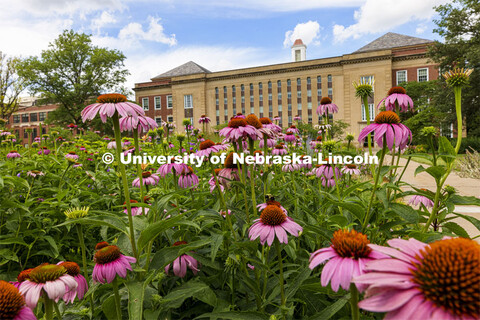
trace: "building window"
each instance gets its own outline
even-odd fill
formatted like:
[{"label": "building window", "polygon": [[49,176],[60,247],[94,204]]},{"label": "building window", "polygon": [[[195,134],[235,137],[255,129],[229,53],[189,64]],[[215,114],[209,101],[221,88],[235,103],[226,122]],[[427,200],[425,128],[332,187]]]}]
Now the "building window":
[{"label": "building window", "polygon": [[301,86],[301,78],[297,78],[297,86]]},{"label": "building window", "polygon": [[268,89],[272,89],[272,82],[270,81],[268,81]]},{"label": "building window", "polygon": [[407,70],[396,71],[396,82],[397,86],[404,82],[407,82]]},{"label": "building window", "polygon": [[147,111],[149,110],[149,98],[142,98],[142,105],[144,110]]},{"label": "building window", "polygon": [[160,110],[161,108],[161,98],[160,96],[156,96],[155,98],[154,96],[155,110]]},{"label": "building window", "polygon": [[311,78],[309,77],[307,77],[307,85],[310,85],[311,83]]},{"label": "building window", "polygon": [[279,104],[278,107],[278,112],[282,112],[282,104]]},{"label": "building window", "polygon": [[20,123],[20,115],[16,114],[18,115],[13,115],[13,123]]},{"label": "building window", "polygon": [[428,77],[428,68],[421,68],[417,69],[417,81],[420,82],[424,82],[429,80]]},{"label": "building window", "polygon": [[169,109],[173,108],[173,100],[171,95],[168,95],[167,98],[167,108]]},{"label": "building window", "polygon": [[333,93],[333,88],[328,88],[328,95],[330,98],[331,99],[332,99]]},{"label": "building window", "polygon": [[29,115],[27,114],[22,114],[22,123],[29,122]]},{"label": "building window", "polygon": [[303,104],[299,103],[297,105],[297,110],[301,111],[302,109],[302,105]]},{"label": "building window", "polygon": [[193,108],[193,100],[192,95],[184,95],[184,109],[188,109]]},{"label": "building window", "polygon": [[322,80],[321,82],[321,76],[317,76],[317,84],[321,84]]},{"label": "building window", "polygon": [[24,136],[23,134],[24,138],[28,138],[28,133],[26,129],[23,130],[24,134]]},{"label": "building window", "polygon": [[311,97],[312,95],[311,90],[307,90],[307,97]]},{"label": "building window", "polygon": [[297,98],[301,98],[301,91],[299,91],[301,90],[297,91]]},{"label": "building window", "polygon": [[295,62],[301,61],[301,50],[295,50]]},{"label": "building window", "polygon": [[38,114],[36,113],[31,113],[30,116],[30,120],[31,122],[35,122],[38,121]]},{"label": "building window", "polygon": [[312,102],[308,102],[307,104],[307,108],[310,110],[312,110]]},{"label": "building window", "polygon": [[167,119],[167,121],[171,123],[172,121],[173,123],[173,116],[168,116]]},{"label": "building window", "polygon": [[448,124],[444,123],[440,125],[440,135],[443,136],[450,138],[453,138],[453,123]]},{"label": "building window", "polygon": [[40,112],[39,115],[39,121],[44,121],[46,118],[46,112]]},{"label": "building window", "polygon": [[[370,121],[373,121],[375,118],[375,110],[373,102],[372,104],[368,104],[370,115]],[[365,109],[363,103],[362,105],[362,121],[367,121],[367,119]]]},{"label": "building window", "polygon": [[327,82],[332,82],[332,75],[328,75],[327,78]]},{"label": "building window", "polygon": [[287,81],[287,87],[290,87],[291,85],[291,81],[289,78]]},{"label": "building window", "polygon": [[236,87],[234,84],[232,87],[232,94],[236,93]]},{"label": "building window", "polygon": [[155,120],[157,124],[159,127],[162,126],[162,118],[161,116],[157,116],[156,118],[155,116]]}]

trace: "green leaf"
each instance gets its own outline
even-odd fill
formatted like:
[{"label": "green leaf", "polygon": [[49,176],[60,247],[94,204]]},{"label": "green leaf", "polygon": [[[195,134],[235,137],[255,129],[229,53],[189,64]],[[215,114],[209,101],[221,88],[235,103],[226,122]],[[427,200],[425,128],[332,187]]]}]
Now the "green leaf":
[{"label": "green leaf", "polygon": [[426,167],[425,169],[422,165],[419,165],[416,169],[414,173],[414,177],[415,176],[420,173],[426,171]]},{"label": "green leaf", "polygon": [[164,309],[172,309],[179,308],[187,298],[194,297],[212,306],[216,306],[216,297],[214,293],[210,287],[204,283],[196,279],[194,279],[187,282],[180,286],[175,288],[162,298],[161,303]]},{"label": "green leaf", "polygon": [[119,231],[125,234],[128,234],[126,227],[126,225],[123,221],[118,219],[114,220],[110,217],[97,217],[93,218],[85,217],[78,219],[68,219],[63,223],[57,225],[57,227],[64,226],[72,224],[82,224],[90,226],[106,226]]},{"label": "green leaf", "polygon": [[19,261],[17,256],[12,250],[5,248],[1,249],[0,250],[0,257],[3,259],[0,261],[0,265],[2,265],[8,262],[9,261],[13,261],[17,262]]},{"label": "green leaf", "polygon": [[269,320],[270,318],[269,316],[262,313],[257,312],[245,311],[246,312],[238,311],[230,311],[226,312],[222,312],[206,313],[194,319],[203,319],[210,318],[210,320],[220,319],[239,320]]},{"label": "green leaf", "polygon": [[456,195],[452,195],[449,199],[453,204],[458,205],[471,205],[480,206],[480,199],[476,197],[472,196],[463,196],[455,194]]},{"label": "green leaf", "polygon": [[153,240],[163,232],[168,229],[175,227],[173,226],[184,225],[193,226],[199,229],[198,225],[192,222],[187,220],[181,221],[184,217],[183,215],[177,215],[177,216],[170,218],[166,220],[162,220],[150,225],[144,230],[142,231],[138,240],[138,250],[141,251],[148,243],[148,242]]},{"label": "green leaf", "polygon": [[470,238],[468,234],[463,227],[454,222],[448,222],[442,225],[443,228],[446,228],[455,234],[461,237],[468,238]]},{"label": "green leaf", "polygon": [[471,216],[466,215],[453,212],[453,214],[454,214],[468,221],[472,224],[479,230],[480,230],[480,220]]},{"label": "green leaf", "polygon": [[442,166],[437,166],[432,166],[424,170],[437,180],[440,180],[445,173],[446,173],[446,169]]},{"label": "green leaf", "polygon": [[115,300],[113,294],[110,297],[105,300],[102,304],[102,310],[104,314],[108,320],[116,320],[118,319],[116,309]]},{"label": "green leaf", "polygon": [[223,242],[223,234],[213,233],[211,235],[211,261],[213,262],[220,247]]},{"label": "green leaf", "polygon": [[417,223],[419,218],[418,212],[411,207],[403,204],[397,203],[392,203],[391,202],[390,207],[393,211],[407,222],[410,223]]},{"label": "green leaf", "polygon": [[352,213],[355,217],[361,221],[364,217],[366,210],[364,207],[357,203],[351,202],[344,202],[346,201],[340,202],[337,201],[333,203],[335,204],[346,209]]},{"label": "green leaf", "polygon": [[128,302],[128,311],[130,320],[143,320],[142,312],[143,314],[143,304],[145,292],[145,289],[151,281],[155,275],[155,272],[152,272],[147,278],[146,280],[141,282],[137,281],[130,281],[125,283],[128,290],[129,299]]},{"label": "green leaf", "polygon": [[350,293],[348,293],[348,294],[338,300],[332,304],[328,306],[320,312],[309,318],[309,320],[328,320],[344,307],[344,305],[348,302],[349,302],[350,297]]},{"label": "green leaf", "polygon": [[304,281],[308,279],[312,271],[308,266],[298,271],[300,272],[298,274],[295,278],[287,282],[290,284],[286,289],[285,295],[287,300],[293,297],[303,283]]},{"label": "green leaf", "polygon": [[452,163],[456,158],[456,154],[455,150],[450,142],[446,137],[442,136],[440,136],[438,140],[438,142],[439,146],[438,151],[440,158],[446,162],[447,163]]},{"label": "green leaf", "polygon": [[50,236],[45,235],[43,238],[44,239],[50,244],[53,255],[53,259],[54,258],[58,257],[59,253],[59,251],[55,240]]}]

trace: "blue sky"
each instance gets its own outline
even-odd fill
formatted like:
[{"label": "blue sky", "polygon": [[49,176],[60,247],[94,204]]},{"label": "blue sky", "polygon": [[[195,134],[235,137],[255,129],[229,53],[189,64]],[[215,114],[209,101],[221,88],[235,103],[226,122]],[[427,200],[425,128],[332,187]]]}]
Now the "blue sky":
[{"label": "blue sky", "polygon": [[0,50],[7,54],[20,56],[38,55],[65,28],[92,34],[92,41],[97,45],[121,50],[127,56],[126,65],[131,73],[125,86],[132,87],[135,82],[144,82],[155,76],[190,60],[194,61],[208,69],[214,71],[285,62],[290,61],[290,45],[295,38],[302,38],[307,45],[307,59],[330,57],[352,52],[387,32],[395,32],[428,39],[441,40],[433,31],[435,15],[434,6],[448,2],[448,0],[258,0],[181,0],[41,0],[19,0],[8,3],[11,9],[0,11]]}]

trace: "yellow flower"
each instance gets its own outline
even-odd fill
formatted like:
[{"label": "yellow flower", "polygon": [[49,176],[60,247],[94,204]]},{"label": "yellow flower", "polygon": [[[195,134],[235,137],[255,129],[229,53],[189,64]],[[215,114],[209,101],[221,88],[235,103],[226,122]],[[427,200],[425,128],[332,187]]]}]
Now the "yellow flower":
[{"label": "yellow flower", "polygon": [[72,219],[76,219],[84,217],[87,215],[88,215],[89,207],[75,207],[67,210],[63,213],[69,218]]}]

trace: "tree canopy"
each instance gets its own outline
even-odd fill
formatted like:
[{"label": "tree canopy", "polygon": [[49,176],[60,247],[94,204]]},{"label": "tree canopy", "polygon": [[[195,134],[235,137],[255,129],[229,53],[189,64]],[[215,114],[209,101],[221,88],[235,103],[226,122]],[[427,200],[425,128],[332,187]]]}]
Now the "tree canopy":
[{"label": "tree canopy", "polygon": [[116,90],[124,82],[129,73],[124,67],[125,56],[120,51],[94,46],[91,41],[91,36],[83,33],[77,33],[72,30],[65,30],[57,39],[50,43],[48,49],[43,51],[39,57],[29,57],[19,65],[19,72],[27,81],[29,89],[34,93],[39,93],[47,99],[59,104],[61,106],[52,114],[54,122],[65,123],[73,122],[78,125],[82,125],[80,113],[83,108],[101,93],[112,90]]},{"label": "tree canopy", "polygon": [[[435,42],[428,54],[432,59],[440,64],[440,70],[445,71],[457,67],[464,67],[473,68],[474,72],[470,76],[470,85],[463,89],[462,98],[462,114],[466,117],[467,136],[480,136],[480,47],[480,2],[477,0],[454,0],[453,2],[436,7],[436,11],[440,16],[439,20],[435,20],[437,27],[434,31],[444,38],[444,42]],[[455,108],[452,90],[443,90],[446,86],[443,77],[438,85],[440,89],[436,91],[436,105],[440,111],[446,112],[450,112],[450,116],[454,117],[454,107]]]},{"label": "tree canopy", "polygon": [[15,57],[7,57],[7,55],[0,52],[0,119],[8,120],[12,113],[18,109],[18,98],[20,94],[24,89],[24,79],[17,74],[20,59]]}]

